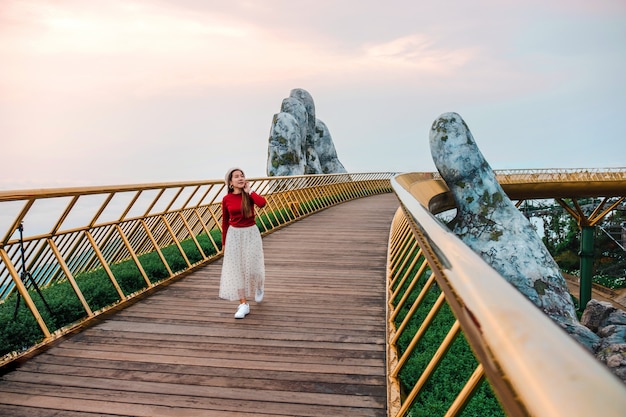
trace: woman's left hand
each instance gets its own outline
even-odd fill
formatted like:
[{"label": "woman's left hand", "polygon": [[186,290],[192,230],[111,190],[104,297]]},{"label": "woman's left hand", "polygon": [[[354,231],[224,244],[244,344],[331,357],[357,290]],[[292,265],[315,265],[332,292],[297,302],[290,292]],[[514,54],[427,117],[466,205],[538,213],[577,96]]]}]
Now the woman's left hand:
[{"label": "woman's left hand", "polygon": [[244,190],[246,193],[250,194],[251,190],[250,188],[250,184],[247,180],[245,183]]}]

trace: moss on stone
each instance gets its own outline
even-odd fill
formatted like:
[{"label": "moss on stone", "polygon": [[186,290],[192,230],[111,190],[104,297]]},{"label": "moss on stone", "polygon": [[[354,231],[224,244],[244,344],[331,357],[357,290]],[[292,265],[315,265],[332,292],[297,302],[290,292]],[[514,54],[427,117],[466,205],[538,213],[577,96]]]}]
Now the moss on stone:
[{"label": "moss on stone", "polygon": [[542,296],[545,295],[545,291],[548,287],[548,285],[544,282],[540,280],[536,280],[533,285],[534,288],[538,294]]},{"label": "moss on stone", "polygon": [[442,133],[447,133],[447,129],[445,128],[445,124],[446,120],[442,119],[437,119],[433,124],[431,128],[432,130],[436,130],[439,133],[444,132]]},{"label": "moss on stone", "polygon": [[300,159],[298,155],[297,155],[293,152],[287,152],[282,155],[279,159],[279,165],[292,165],[296,164],[300,162]]},{"label": "moss on stone", "polygon": [[495,230],[491,232],[490,235],[491,240],[495,241],[499,241],[499,239],[503,234],[502,230]]}]

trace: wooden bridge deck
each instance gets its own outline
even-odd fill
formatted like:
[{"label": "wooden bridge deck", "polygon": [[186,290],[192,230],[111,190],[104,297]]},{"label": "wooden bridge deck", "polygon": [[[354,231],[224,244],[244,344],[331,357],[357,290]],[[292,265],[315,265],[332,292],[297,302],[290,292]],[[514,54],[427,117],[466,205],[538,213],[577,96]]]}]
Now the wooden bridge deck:
[{"label": "wooden bridge deck", "polygon": [[251,301],[251,314],[241,321],[232,318],[237,304],[217,298],[221,259],[158,291],[151,296],[107,318],[98,324],[64,340],[0,378],[0,416],[150,416],[326,416],[386,416],[385,349],[385,315],[384,288],[387,238],[392,217],[398,205],[395,195],[387,194],[345,203],[309,217],[263,238],[266,260],[266,300],[258,305]]}]

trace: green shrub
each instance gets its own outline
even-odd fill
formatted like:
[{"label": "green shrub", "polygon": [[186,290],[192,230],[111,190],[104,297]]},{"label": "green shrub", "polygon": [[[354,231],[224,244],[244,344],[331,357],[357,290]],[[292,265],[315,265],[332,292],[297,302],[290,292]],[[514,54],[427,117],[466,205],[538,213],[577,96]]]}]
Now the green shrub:
[{"label": "green shrub", "polygon": [[[446,354],[428,380],[410,408],[410,415],[416,417],[428,417],[436,415],[444,415],[475,369],[478,363],[464,335],[461,331],[455,338]],[[442,307],[425,333],[412,352],[408,361],[400,373],[400,378],[406,390],[413,387],[426,368],[439,346],[446,336],[455,320],[453,313],[446,302]],[[489,384],[484,381],[474,394],[475,398],[466,405],[463,415],[470,416],[501,416],[505,415]],[[403,343],[407,343],[411,338],[404,338]],[[431,293],[436,294],[437,290],[433,289]]]},{"label": "green shrub", "polygon": [[87,303],[94,312],[121,300],[113,284],[104,270],[105,269],[99,269],[90,273],[77,276],[76,281],[81,283],[79,285]]},{"label": "green shrub", "polygon": [[21,307],[18,311],[17,315],[14,320],[13,314],[16,301],[16,297],[12,294],[0,307],[0,356],[15,351],[22,351],[27,349],[43,339],[43,334],[35,319],[28,309],[24,307],[24,301],[21,299]]},{"label": "green shrub", "polygon": [[[410,408],[409,415],[414,417],[423,416],[444,415],[473,372],[478,363],[464,335],[460,332],[439,364],[426,383]],[[455,317],[447,303],[444,304],[411,352],[408,360],[398,374],[403,393],[408,393],[413,388],[442,342],[455,321]],[[397,346],[399,355],[403,355],[432,307],[441,293],[440,288],[435,283],[428,290],[398,340]],[[462,416],[504,416],[504,413],[488,382],[484,380],[466,406]],[[396,329],[403,322],[430,275],[428,267],[421,276],[415,276],[420,264],[417,264],[409,274],[392,303],[397,304],[413,280],[419,279],[395,318]],[[407,271],[399,271],[401,276]],[[411,258],[405,264],[410,265]]]},{"label": "green shrub", "polygon": [[[85,309],[68,281],[64,281],[47,287],[44,296],[46,300],[51,308],[56,326],[55,329],[79,320],[87,316]],[[40,298],[36,295],[30,295],[36,303],[41,314],[47,311],[44,305],[39,303]]]},{"label": "green shrub", "polygon": [[565,250],[554,256],[554,259],[562,270],[578,270],[580,263],[580,259],[576,251],[569,250]]},{"label": "green shrub", "polygon": [[110,266],[112,272],[124,294],[127,295],[134,293],[146,287],[147,285],[138,268],[132,259]]},{"label": "green shrub", "polygon": [[602,276],[594,276],[593,281],[603,286],[611,289],[615,289],[626,288],[626,276],[617,277],[613,276],[608,276],[604,275]]},{"label": "green shrub", "polygon": [[[15,319],[13,318],[17,297],[13,294],[0,304],[0,355],[29,348],[43,339],[43,334],[33,315],[22,299]],[[43,296],[53,312],[50,314],[40,296],[34,291],[29,292],[48,328],[51,332],[87,317],[87,313],[68,280],[63,280],[41,289]],[[91,310],[96,311],[120,301],[120,297],[106,272],[102,267],[94,270],[76,275],[75,280]],[[122,291],[127,296],[146,288],[147,284],[133,258],[116,264],[110,265],[110,269]],[[137,257],[151,283],[168,278],[169,274],[158,253],[154,251]],[[162,249],[163,256],[174,273],[187,269],[188,266],[176,245],[171,245]],[[187,239],[180,244],[191,264],[201,261],[202,256],[193,239]],[[207,234],[203,233],[196,238],[206,257],[215,255],[217,251]],[[211,236],[217,245],[221,245],[221,231],[212,229]]]}]

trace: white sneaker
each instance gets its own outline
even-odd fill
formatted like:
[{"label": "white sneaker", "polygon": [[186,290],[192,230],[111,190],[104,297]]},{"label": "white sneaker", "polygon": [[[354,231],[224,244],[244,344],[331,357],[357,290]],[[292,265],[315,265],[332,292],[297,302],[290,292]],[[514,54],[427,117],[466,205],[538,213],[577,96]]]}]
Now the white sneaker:
[{"label": "white sneaker", "polygon": [[250,312],[250,308],[248,303],[243,303],[238,306],[238,307],[236,312],[234,316],[237,319],[241,319],[245,317]]},{"label": "white sneaker", "polygon": [[262,302],[264,295],[264,290],[262,289],[257,289],[256,291],[255,298],[255,302],[260,303]]}]

